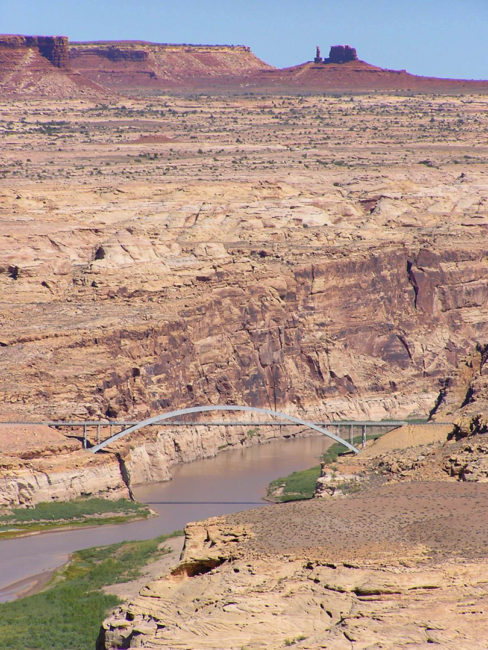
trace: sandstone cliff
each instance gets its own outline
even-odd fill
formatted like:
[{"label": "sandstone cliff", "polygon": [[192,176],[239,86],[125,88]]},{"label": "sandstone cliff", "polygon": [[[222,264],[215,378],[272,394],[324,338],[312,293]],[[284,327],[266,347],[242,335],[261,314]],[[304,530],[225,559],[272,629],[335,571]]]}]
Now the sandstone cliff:
[{"label": "sandstone cliff", "polygon": [[[19,246],[4,248],[0,279],[4,298],[10,305],[4,313],[1,362],[5,369],[0,389],[4,403],[27,412],[35,399],[35,411],[45,417],[70,417],[70,413],[115,417],[128,412],[141,415],[170,407],[225,402],[308,411],[310,416],[382,418],[393,412],[398,417],[428,413],[434,405],[439,386],[474,342],[488,335],[483,307],[488,297],[488,283],[483,244],[458,230],[456,248],[451,247],[452,235],[436,237],[435,250],[430,243],[397,243],[398,227],[389,228],[382,244],[375,241],[377,229],[368,236],[361,202],[352,190],[346,198],[334,189],[329,208],[315,208],[310,204],[320,198],[281,183],[264,188],[251,184],[230,185],[220,196],[204,184],[186,186],[182,200],[179,186],[167,187],[160,195],[159,216],[106,229],[86,228],[85,221],[49,223],[49,234],[25,235],[13,223],[11,233]],[[346,220],[354,242],[347,253],[328,239],[334,231],[327,211],[344,210],[344,200],[353,217]],[[434,204],[419,191],[397,199],[373,199],[378,221],[390,220],[388,209],[408,211],[412,203]],[[263,242],[262,230],[248,230],[257,220],[244,214],[274,212]],[[122,193],[125,211],[145,198],[145,189],[126,188]],[[78,195],[84,210],[105,210],[95,194],[85,190]],[[311,226],[319,239],[310,241],[299,217],[300,208],[308,219],[318,219],[325,225]],[[184,226],[199,210],[196,197],[205,193],[213,209],[201,212],[194,227]],[[441,183],[435,190],[447,195],[451,188]],[[294,238],[297,245],[291,249],[283,233]],[[232,243],[235,237],[249,237],[247,242]],[[40,301],[24,311],[22,303]],[[478,200],[475,193],[468,199],[475,207]],[[34,202],[42,201],[42,192],[37,191]],[[15,198],[6,194],[7,201],[15,205]],[[226,224],[216,231],[215,221]],[[233,217],[217,217],[229,211]],[[69,355],[70,365],[61,362]]]},{"label": "sandstone cliff", "polygon": [[0,48],[12,50],[12,54],[20,50],[31,49],[36,50],[54,66],[60,68],[69,68],[69,53],[68,38],[65,36],[34,36],[12,35],[0,35]]},{"label": "sandstone cliff", "polygon": [[[484,610],[488,602],[485,537],[487,529],[486,487],[421,483],[380,489],[361,496],[339,501],[285,504],[188,525],[181,563],[171,574],[149,582],[132,601],[121,606],[103,624],[97,647],[105,650],[123,647],[180,648],[283,648],[289,646],[311,649],[379,646],[390,649],[438,645],[450,649],[486,647],[487,630]],[[473,525],[465,526],[468,516]]]},{"label": "sandstone cliff", "polygon": [[109,96],[110,92],[89,80],[73,70],[70,64],[68,38],[64,36],[44,36],[0,35],[0,89],[2,96],[12,98],[29,96],[34,97],[71,98],[82,97],[99,98]]}]

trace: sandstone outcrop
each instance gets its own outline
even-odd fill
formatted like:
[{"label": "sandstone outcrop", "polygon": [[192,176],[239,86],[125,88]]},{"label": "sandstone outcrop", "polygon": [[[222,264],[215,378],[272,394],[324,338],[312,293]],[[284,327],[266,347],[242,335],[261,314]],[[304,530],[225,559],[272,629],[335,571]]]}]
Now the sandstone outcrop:
[{"label": "sandstone outcrop", "polygon": [[391,649],[438,644],[450,649],[484,647],[488,633],[484,612],[488,599],[484,536],[488,531],[488,513],[483,497],[487,487],[421,483],[399,488],[380,489],[365,496],[330,502],[283,504],[189,525],[180,565],[171,574],[149,582],[132,601],[119,608],[104,622],[97,647],[107,649],[126,647],[175,648],[280,648],[290,646],[312,649],[379,646]]},{"label": "sandstone outcrop", "polygon": [[69,68],[69,51],[68,38],[65,36],[34,36],[12,35],[0,35],[0,49],[7,48],[14,50],[22,50],[31,48],[35,49],[53,65],[59,68]]},{"label": "sandstone outcrop", "polygon": [[102,42],[72,42],[70,46],[70,58],[72,66],[86,77],[111,89],[122,92],[127,92],[181,88],[225,87],[227,83],[236,88],[248,77],[257,71],[274,69],[256,57],[247,46],[221,45],[187,45],[151,43],[140,41]]},{"label": "sandstone outcrop", "polygon": [[488,435],[472,432],[468,438],[463,437],[458,441],[452,440],[453,424],[409,425],[390,432],[373,442],[369,441],[366,448],[357,456],[345,455],[339,458],[332,464],[322,463],[321,474],[317,482],[315,497],[324,498],[341,496],[359,491],[373,485],[380,485],[405,481],[421,481],[430,480],[452,482],[469,482],[484,483],[488,482]]},{"label": "sandstone outcrop", "polygon": [[451,436],[456,439],[488,432],[488,421],[487,417],[488,403],[488,346],[483,343],[477,343],[475,349],[461,359],[457,367],[444,381],[431,414],[434,420],[438,420],[448,417],[454,417],[456,422]]}]

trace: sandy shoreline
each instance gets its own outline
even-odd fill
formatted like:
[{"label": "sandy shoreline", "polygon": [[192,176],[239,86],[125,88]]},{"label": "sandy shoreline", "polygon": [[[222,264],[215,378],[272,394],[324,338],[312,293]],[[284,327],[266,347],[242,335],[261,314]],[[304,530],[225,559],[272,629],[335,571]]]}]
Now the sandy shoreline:
[{"label": "sandy shoreline", "polygon": [[39,592],[48,584],[55,573],[58,570],[69,561],[71,556],[67,556],[58,566],[40,573],[29,576],[0,588],[0,603],[8,602],[29,596]]}]

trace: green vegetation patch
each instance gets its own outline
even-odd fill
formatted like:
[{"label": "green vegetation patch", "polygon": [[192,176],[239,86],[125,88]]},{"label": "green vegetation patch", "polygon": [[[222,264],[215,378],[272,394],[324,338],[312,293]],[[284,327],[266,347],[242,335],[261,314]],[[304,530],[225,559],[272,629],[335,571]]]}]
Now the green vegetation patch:
[{"label": "green vegetation patch", "polygon": [[277,502],[286,502],[307,499],[311,499],[314,493],[317,480],[320,475],[320,465],[302,471],[294,472],[288,476],[276,479],[269,484],[267,492],[267,498]]},{"label": "green vegetation patch", "polygon": [[94,648],[101,623],[109,610],[121,602],[118,597],[103,593],[102,586],[133,580],[140,575],[140,569],[167,551],[158,548],[169,537],[181,535],[181,530],[171,534],[144,541],[127,542],[82,550],[74,553],[69,563],[55,574],[48,588],[43,592],[11,602],[0,604],[0,646],[12,650],[84,650]]},{"label": "green vegetation patch", "polygon": [[[267,489],[267,499],[276,502],[285,502],[309,499],[313,498],[314,493],[317,480],[320,476],[320,465],[302,471],[294,472],[288,476],[279,478],[271,482]],[[329,465],[334,463],[338,457],[346,453],[350,453],[348,449],[340,443],[336,442],[329,447],[326,452],[322,455],[321,460]],[[362,436],[356,436],[353,440],[353,445],[359,447],[362,442]],[[366,437],[369,439],[376,439],[383,434],[373,434]],[[355,491],[353,488],[347,491]]]},{"label": "green vegetation patch", "polygon": [[0,515],[0,538],[11,537],[33,532],[68,526],[82,526],[124,522],[131,519],[148,517],[152,513],[146,505],[124,499],[114,501],[98,498],[91,499],[82,499],[66,502],[42,502],[31,508],[17,508]]}]

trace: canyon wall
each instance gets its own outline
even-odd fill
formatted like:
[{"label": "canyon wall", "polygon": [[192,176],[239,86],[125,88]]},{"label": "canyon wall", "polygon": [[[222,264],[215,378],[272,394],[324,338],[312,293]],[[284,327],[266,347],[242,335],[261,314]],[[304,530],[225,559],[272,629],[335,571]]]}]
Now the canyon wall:
[{"label": "canyon wall", "polygon": [[483,144],[478,144],[480,127],[486,120],[485,99],[387,97],[328,98],[322,96],[278,99],[247,97],[168,98],[148,103],[137,101],[113,105],[35,104],[27,121],[15,122],[18,106],[9,107],[2,127],[9,132],[0,205],[0,291],[2,298],[0,341],[0,415],[2,420],[139,419],[177,407],[233,403],[278,409],[313,420],[349,418],[370,419],[429,415],[445,383],[465,356],[488,341],[488,273],[485,244],[488,220]]},{"label": "canyon wall", "polygon": [[56,444],[47,445],[38,439],[35,447],[28,448],[33,439],[33,428],[25,427],[22,444],[15,450],[9,449],[5,442],[5,428],[0,426],[0,508],[10,508],[20,506],[31,506],[44,501],[62,501],[81,498],[102,496],[108,498],[130,497],[132,487],[151,482],[171,480],[175,466],[181,463],[212,457],[225,449],[249,447],[285,436],[308,435],[309,431],[300,427],[211,427],[197,426],[187,427],[179,426],[175,428],[163,427],[159,430],[153,427],[125,437],[114,443],[102,454],[79,449],[81,444],[58,433]]}]

